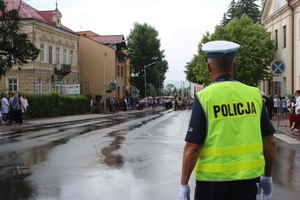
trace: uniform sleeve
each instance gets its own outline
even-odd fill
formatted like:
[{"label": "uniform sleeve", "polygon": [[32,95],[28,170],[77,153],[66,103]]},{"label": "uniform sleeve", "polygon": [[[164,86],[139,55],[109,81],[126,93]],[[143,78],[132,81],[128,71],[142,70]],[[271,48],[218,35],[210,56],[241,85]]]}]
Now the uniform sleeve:
[{"label": "uniform sleeve", "polygon": [[263,104],[263,107],[261,117],[261,131],[262,137],[265,137],[271,135],[276,132],[276,131],[268,116],[265,106]]},{"label": "uniform sleeve", "polygon": [[191,118],[185,140],[186,142],[190,142],[199,144],[203,144],[206,136],[207,126],[205,114],[203,109],[196,95],[195,96],[193,104],[193,105]]}]

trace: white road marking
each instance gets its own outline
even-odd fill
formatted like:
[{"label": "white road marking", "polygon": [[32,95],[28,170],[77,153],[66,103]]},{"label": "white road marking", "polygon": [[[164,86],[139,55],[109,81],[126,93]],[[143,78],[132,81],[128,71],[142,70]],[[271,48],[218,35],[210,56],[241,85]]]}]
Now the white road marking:
[{"label": "white road marking", "polygon": [[300,144],[300,141],[299,141],[296,139],[286,135],[282,134],[274,134],[275,137],[279,139],[284,141],[285,142],[289,143],[290,144]]}]

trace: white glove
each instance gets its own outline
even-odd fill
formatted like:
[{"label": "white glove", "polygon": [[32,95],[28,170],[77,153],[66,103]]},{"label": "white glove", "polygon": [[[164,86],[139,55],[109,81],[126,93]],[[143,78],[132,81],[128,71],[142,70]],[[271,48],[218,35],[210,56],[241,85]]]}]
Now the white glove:
[{"label": "white glove", "polygon": [[258,194],[260,194],[262,189],[261,200],[268,200],[270,199],[272,195],[273,185],[272,181],[272,177],[268,177],[264,175],[263,174],[260,178],[260,183],[258,185]]},{"label": "white glove", "polygon": [[182,200],[190,200],[190,189],[188,184],[186,185],[180,185],[179,199]]}]

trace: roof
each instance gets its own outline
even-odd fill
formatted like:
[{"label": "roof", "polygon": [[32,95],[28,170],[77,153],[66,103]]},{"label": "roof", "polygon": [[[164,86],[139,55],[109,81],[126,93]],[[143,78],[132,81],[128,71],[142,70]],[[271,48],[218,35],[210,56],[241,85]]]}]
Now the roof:
[{"label": "roof", "polygon": [[[93,36],[86,36],[89,38],[95,41],[105,45],[108,45],[113,43],[121,42],[121,43],[121,47],[126,47],[126,43],[123,40],[125,40],[124,36],[122,35],[112,35],[102,36],[97,35]],[[120,41],[122,41],[124,42],[122,42]]]},{"label": "roof", "polygon": [[87,37],[98,42],[102,44],[106,44],[105,45],[113,43],[120,42],[123,40],[124,40],[124,36],[122,35],[117,35],[101,36],[98,35],[94,36],[89,36]]},{"label": "roof", "polygon": [[[54,10],[44,11],[39,11],[26,3],[23,1],[22,1],[19,13],[20,14],[18,15],[24,19],[34,19],[59,28],[61,28],[56,26],[55,25],[52,20],[53,13],[54,14],[55,14],[59,12],[58,9]],[[18,9],[19,7],[20,1],[18,0],[3,0],[6,2],[7,8],[6,7],[7,10]],[[72,33],[76,34],[74,31],[63,25],[62,25],[61,29],[65,30]]]}]

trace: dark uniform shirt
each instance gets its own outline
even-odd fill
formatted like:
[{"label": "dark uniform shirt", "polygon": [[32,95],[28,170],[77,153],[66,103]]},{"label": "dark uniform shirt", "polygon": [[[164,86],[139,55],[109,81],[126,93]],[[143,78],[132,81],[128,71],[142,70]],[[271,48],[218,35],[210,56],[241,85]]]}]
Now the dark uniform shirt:
[{"label": "dark uniform shirt", "polygon": [[[203,144],[207,133],[207,126],[206,117],[203,109],[196,94],[195,95],[191,118],[188,130],[186,136],[185,141],[199,144]],[[275,134],[275,129],[270,121],[264,105],[263,103],[263,105],[261,117],[261,131],[262,137],[268,136],[273,134],[274,132]],[[212,82],[230,81],[234,81],[233,76],[231,75],[222,75],[218,77]]]}]

